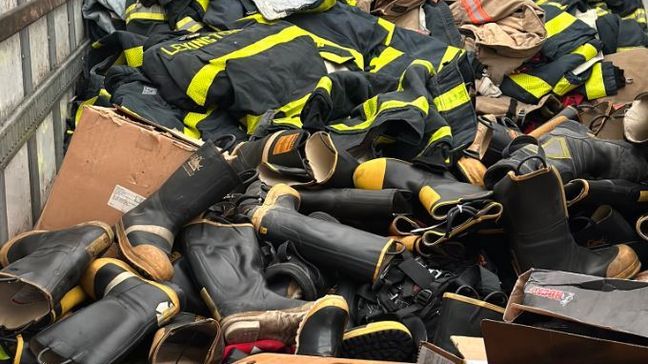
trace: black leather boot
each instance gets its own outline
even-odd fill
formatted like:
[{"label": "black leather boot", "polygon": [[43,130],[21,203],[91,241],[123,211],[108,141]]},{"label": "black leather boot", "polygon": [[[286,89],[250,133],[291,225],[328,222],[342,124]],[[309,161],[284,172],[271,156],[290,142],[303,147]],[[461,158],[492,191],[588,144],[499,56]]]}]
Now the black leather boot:
[{"label": "black leather boot", "polygon": [[[550,165],[556,167],[563,181],[568,182],[577,178],[605,179],[610,178],[624,179],[633,182],[639,182],[648,179],[648,162],[638,149],[631,144],[624,141],[608,140],[599,139],[591,135],[586,127],[574,121],[566,121],[549,133],[539,138],[539,143],[546,156],[546,162]],[[510,171],[519,169],[518,174],[527,174],[542,167],[542,163],[539,159],[534,157],[539,154],[538,146],[523,140],[518,145],[519,149],[512,151],[508,157],[499,161],[489,168],[484,177],[485,187],[491,188]],[[516,143],[517,139],[511,143]]]},{"label": "black leather boot", "polygon": [[[78,283],[83,273],[92,260],[101,255],[111,244],[114,236],[111,227],[104,223],[95,221],[77,225],[68,229],[53,231],[31,231],[20,234],[3,245],[0,251],[0,261],[4,267],[0,272],[0,329],[12,331],[22,329],[47,317],[44,323],[52,322],[57,316],[80,302],[82,298],[77,289],[68,294]],[[65,296],[64,306],[59,305]]]},{"label": "black leather boot", "polygon": [[120,251],[133,267],[146,276],[159,281],[168,280],[173,276],[173,268],[168,256],[172,250],[175,237],[181,227],[218,201],[241,184],[239,177],[225,160],[215,145],[208,141],[174,172],[160,188],[160,189],[122,217],[116,226]]},{"label": "black leather boot", "polygon": [[[638,272],[641,265],[635,252],[627,245],[619,245],[604,249],[595,252],[576,244],[570,232],[567,217],[567,209],[561,177],[556,167],[551,166],[540,168],[531,172],[517,174],[511,170],[494,187],[495,198],[504,206],[504,220],[512,251],[517,264],[519,274],[531,268],[553,269],[606,277],[621,278],[630,278]],[[540,163],[544,162],[540,157]]]},{"label": "black leather boot", "polygon": [[383,266],[389,263],[387,257],[395,244],[392,239],[370,233],[341,224],[305,216],[297,212],[300,201],[299,193],[288,185],[280,184],[274,186],[268,193],[262,206],[255,207],[248,212],[256,229],[262,238],[275,243],[282,243],[286,241],[292,241],[299,252],[304,258],[319,267],[365,282],[372,282],[377,278]]},{"label": "black leather boot", "polygon": [[406,326],[396,321],[379,321],[360,326],[349,329],[344,333],[340,357],[356,359],[377,360],[403,362],[411,361],[414,352],[416,348],[412,335]]},{"label": "black leather boot", "polygon": [[630,215],[648,210],[648,185],[636,183],[619,179],[607,180],[609,179],[595,180],[575,179],[565,184],[564,187],[568,207],[578,209],[593,209],[603,205],[608,205],[625,215]]},{"label": "black leather boot", "polygon": [[97,301],[73,314],[65,319],[48,327],[33,337],[30,342],[32,352],[36,355],[39,362],[59,364],[64,363],[118,363],[148,335],[152,333],[159,327],[165,324],[181,310],[180,298],[174,289],[169,286],[141,278],[124,261],[108,258],[101,258],[92,262],[82,279],[82,285],[87,294]]},{"label": "black leather boot", "polygon": [[177,363],[197,363],[208,364],[221,362],[224,348],[224,342],[220,326],[216,320],[199,316],[191,313],[183,312],[173,318],[170,322],[155,333],[149,355],[149,363],[154,364]]},{"label": "black leather boot", "polygon": [[306,314],[304,318],[301,322],[297,331],[295,354],[317,356],[332,357],[336,357],[340,354],[345,327],[349,318],[349,309],[346,301],[343,297],[335,295],[327,295],[317,301]]},{"label": "black leather boot", "polygon": [[482,337],[480,322],[485,319],[500,321],[503,319],[504,308],[484,301],[454,293],[446,292],[443,296],[441,307],[436,330],[433,338],[432,343],[453,354],[461,357],[461,355],[451,340],[451,336],[459,336]]},{"label": "black leather boot", "polygon": [[490,199],[491,193],[478,186],[458,181],[448,173],[441,175],[418,168],[407,162],[390,158],[379,158],[362,163],[354,172],[354,183],[356,188],[376,190],[391,188],[405,189],[417,194],[421,203],[432,217],[437,221],[446,220],[448,212],[451,208],[461,204],[476,200]]}]

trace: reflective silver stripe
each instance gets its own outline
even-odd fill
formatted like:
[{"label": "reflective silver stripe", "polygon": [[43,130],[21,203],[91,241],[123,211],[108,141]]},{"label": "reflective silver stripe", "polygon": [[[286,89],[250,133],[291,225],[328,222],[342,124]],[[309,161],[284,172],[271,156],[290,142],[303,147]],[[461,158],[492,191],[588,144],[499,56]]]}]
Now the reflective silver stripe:
[{"label": "reflective silver stripe", "polygon": [[164,239],[171,248],[175,238],[172,232],[166,228],[160,226],[152,225],[134,225],[129,227],[125,231],[126,236],[132,232],[137,232],[137,231],[149,233],[156,235]]},{"label": "reflective silver stripe", "polygon": [[105,288],[103,296],[106,296],[113,288],[127,279],[132,277],[136,277],[136,275],[130,272],[122,272],[112,279],[109,283]]}]

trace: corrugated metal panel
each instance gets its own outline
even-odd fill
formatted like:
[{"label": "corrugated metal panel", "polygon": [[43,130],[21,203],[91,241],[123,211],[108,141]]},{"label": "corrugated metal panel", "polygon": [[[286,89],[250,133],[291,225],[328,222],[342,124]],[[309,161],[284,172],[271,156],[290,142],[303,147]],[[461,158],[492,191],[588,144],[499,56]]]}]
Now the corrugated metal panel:
[{"label": "corrugated metal panel", "polygon": [[30,228],[39,215],[45,202],[62,156],[62,150],[67,104],[73,94],[72,87],[82,68],[82,58],[88,47],[88,42],[83,42],[84,32],[81,11],[82,0],[1,0],[0,4],[0,104],[0,246],[13,235]]}]

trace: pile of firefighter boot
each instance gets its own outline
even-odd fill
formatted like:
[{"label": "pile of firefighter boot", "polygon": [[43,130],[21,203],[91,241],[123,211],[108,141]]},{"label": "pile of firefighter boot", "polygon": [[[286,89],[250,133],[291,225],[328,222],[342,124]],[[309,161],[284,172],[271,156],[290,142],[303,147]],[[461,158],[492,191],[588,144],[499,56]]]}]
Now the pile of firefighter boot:
[{"label": "pile of firefighter boot", "polygon": [[492,199],[492,192],[473,184],[460,182],[449,173],[440,174],[421,169],[407,162],[395,159],[385,158],[379,158],[360,164],[354,174],[354,183],[357,188],[376,190],[387,188],[396,188],[406,190],[418,196],[419,203],[427,212],[431,221],[430,227],[422,230],[424,232],[420,238],[407,237],[403,240],[416,242],[406,244],[421,254],[425,254],[429,248],[468,233],[482,225],[496,222],[500,217],[502,212],[501,205]]},{"label": "pile of firefighter boot", "polygon": [[594,251],[578,245],[571,234],[569,229],[567,205],[561,176],[557,168],[540,156],[535,156],[534,161],[540,165],[534,169],[524,165],[525,161],[521,160],[494,185],[494,196],[504,207],[504,220],[507,234],[518,272],[522,273],[530,268],[540,268],[567,271],[611,278],[631,278],[639,272],[641,265],[636,253],[626,245],[622,244]]},{"label": "pile of firefighter boot", "polygon": [[511,142],[508,148],[504,152],[503,158],[488,169],[484,177],[486,187],[491,188],[511,170],[518,174],[527,174],[540,168],[545,164],[555,167],[559,173],[563,181],[568,182],[574,179],[620,179],[632,182],[642,182],[648,178],[648,162],[639,149],[626,141],[600,139],[592,135],[587,127],[573,121],[563,123],[547,134],[536,140],[526,137],[519,137]]}]

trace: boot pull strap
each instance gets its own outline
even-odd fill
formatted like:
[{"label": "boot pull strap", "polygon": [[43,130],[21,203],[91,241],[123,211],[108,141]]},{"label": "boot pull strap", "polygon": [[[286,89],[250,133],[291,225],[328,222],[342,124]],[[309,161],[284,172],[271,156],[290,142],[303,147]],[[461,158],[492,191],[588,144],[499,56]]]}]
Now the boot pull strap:
[{"label": "boot pull strap", "polygon": [[548,167],[546,160],[543,155],[531,155],[521,160],[518,164],[515,170],[516,175],[521,175],[521,167],[528,161],[534,159],[538,159],[543,165],[545,169]]},{"label": "boot pull strap", "polygon": [[545,158],[545,154],[544,150],[537,139],[531,136],[527,135],[520,135],[514,139],[506,146],[502,152],[502,157],[505,159],[510,157],[512,153],[530,144],[537,145],[537,153],[524,158],[518,163],[515,169],[516,176],[521,174],[521,168],[524,164],[530,160],[534,159],[538,159],[543,164],[544,168],[547,168],[547,163]]},{"label": "boot pull strap", "polygon": [[223,151],[226,151],[231,152],[236,143],[237,139],[235,135],[231,134],[225,134],[211,139],[211,141]]},{"label": "boot pull strap", "polygon": [[539,147],[539,144],[537,139],[531,136],[527,135],[519,135],[510,142],[502,151],[502,158],[505,159],[509,158],[511,155],[513,153],[519,149],[529,144],[535,145]]},{"label": "boot pull strap", "polygon": [[493,291],[485,296],[483,299],[484,302],[490,303],[502,307],[506,306],[508,299],[508,295],[505,293],[501,291]]}]

